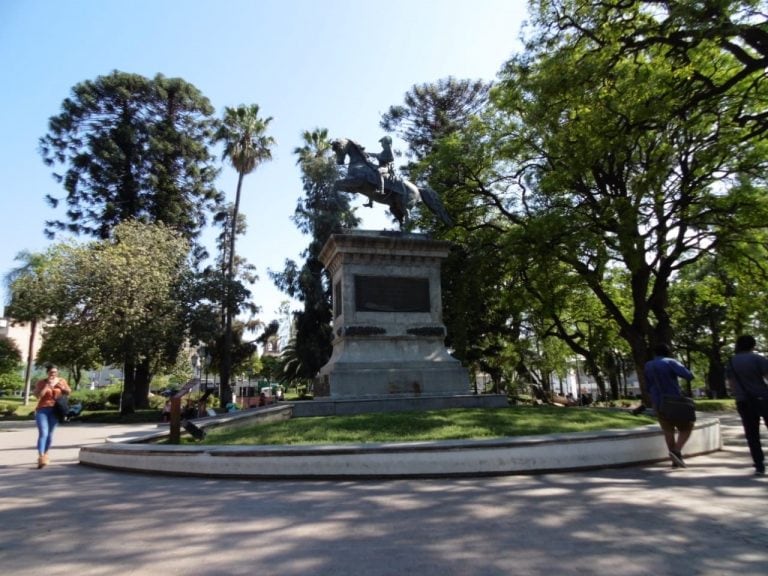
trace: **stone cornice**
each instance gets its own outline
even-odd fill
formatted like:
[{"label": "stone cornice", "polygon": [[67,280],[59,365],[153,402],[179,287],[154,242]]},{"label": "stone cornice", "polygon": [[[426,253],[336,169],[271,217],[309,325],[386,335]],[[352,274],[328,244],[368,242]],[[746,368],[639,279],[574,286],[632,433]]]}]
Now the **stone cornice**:
[{"label": "stone cornice", "polygon": [[451,244],[446,241],[434,240],[423,234],[413,234],[394,232],[360,231],[352,231],[348,233],[332,235],[323,248],[319,256],[320,260],[332,274],[338,267],[342,258],[345,262],[356,263],[365,263],[374,259],[378,262],[406,263],[413,262],[440,261],[448,256]]}]

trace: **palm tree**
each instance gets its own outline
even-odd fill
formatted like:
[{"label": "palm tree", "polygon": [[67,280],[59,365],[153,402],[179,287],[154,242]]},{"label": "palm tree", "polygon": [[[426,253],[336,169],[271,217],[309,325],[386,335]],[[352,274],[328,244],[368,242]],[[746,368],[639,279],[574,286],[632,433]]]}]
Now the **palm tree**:
[{"label": "palm tree", "polygon": [[229,384],[231,369],[232,325],[233,308],[231,287],[234,280],[235,246],[236,231],[243,179],[263,162],[272,159],[271,149],[276,141],[265,133],[272,117],[264,118],[259,117],[259,106],[254,104],[249,106],[241,105],[235,108],[225,107],[223,120],[215,135],[215,142],[223,142],[224,146],[223,158],[228,158],[238,174],[236,196],[231,221],[230,240],[227,269],[227,286],[225,292],[226,305],[224,343],[220,373],[221,383],[221,401],[228,402],[231,395]]},{"label": "palm tree", "polygon": [[15,260],[22,263],[7,273],[4,278],[4,283],[10,296],[10,302],[6,309],[6,313],[13,319],[30,323],[30,333],[28,345],[28,355],[26,360],[25,377],[24,406],[29,403],[30,387],[34,355],[34,347],[38,324],[46,315],[39,307],[39,303],[34,302],[35,284],[40,281],[47,263],[47,255],[23,250],[16,255]]},{"label": "palm tree", "polygon": [[295,148],[293,152],[298,157],[297,164],[303,164],[314,159],[320,158],[324,158],[328,155],[331,148],[331,143],[328,138],[328,130],[324,128],[317,128],[312,131],[304,131],[302,134],[303,146]]}]

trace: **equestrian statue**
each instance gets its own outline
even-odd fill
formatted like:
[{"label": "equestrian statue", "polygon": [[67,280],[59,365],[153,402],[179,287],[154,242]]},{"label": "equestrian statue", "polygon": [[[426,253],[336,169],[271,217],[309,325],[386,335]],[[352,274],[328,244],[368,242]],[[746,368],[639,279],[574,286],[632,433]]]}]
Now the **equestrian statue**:
[{"label": "equestrian statue", "polygon": [[[401,228],[409,222],[409,212],[420,199],[443,223],[451,227],[453,223],[437,194],[430,188],[426,186],[420,188],[411,182],[398,176],[395,171],[390,136],[385,136],[378,141],[382,144],[382,153],[368,153],[363,146],[352,140],[344,138],[333,140],[332,149],[336,155],[337,164],[344,165],[345,159],[349,157],[346,175],[335,182],[333,189],[346,192],[362,194],[369,198],[368,207],[372,206],[374,201],[388,205],[391,213],[399,223]],[[376,160],[378,164],[373,163],[372,158]]]}]

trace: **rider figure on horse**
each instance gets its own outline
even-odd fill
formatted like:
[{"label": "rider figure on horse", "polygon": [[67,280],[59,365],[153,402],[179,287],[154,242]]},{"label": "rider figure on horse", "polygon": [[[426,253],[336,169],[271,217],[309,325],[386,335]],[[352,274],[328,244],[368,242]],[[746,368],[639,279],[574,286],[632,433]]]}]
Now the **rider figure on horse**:
[{"label": "rider figure on horse", "polygon": [[[386,197],[385,186],[386,179],[395,179],[394,162],[394,155],[392,151],[392,141],[391,137],[385,135],[378,141],[382,146],[382,151],[377,153],[372,153],[366,152],[366,155],[376,160],[378,164],[377,169],[381,179],[380,189],[381,199],[384,202]],[[373,198],[369,198],[369,202],[364,206],[372,207],[374,202]]]},{"label": "rider figure on horse", "polygon": [[[453,225],[452,219],[445,209],[438,195],[428,186],[419,187],[398,175],[392,166],[394,157],[389,136],[379,140],[382,145],[382,152],[375,154],[366,152],[364,147],[352,140],[343,138],[333,140],[331,146],[337,165],[344,165],[346,157],[350,159],[345,170],[341,171],[333,186],[334,191],[341,191],[365,195],[371,201],[366,206],[372,206],[372,202],[379,202],[389,206],[390,212],[400,224],[401,228],[409,222],[409,211],[420,199],[438,219],[449,227]],[[378,163],[374,162],[371,158],[375,158]]]}]

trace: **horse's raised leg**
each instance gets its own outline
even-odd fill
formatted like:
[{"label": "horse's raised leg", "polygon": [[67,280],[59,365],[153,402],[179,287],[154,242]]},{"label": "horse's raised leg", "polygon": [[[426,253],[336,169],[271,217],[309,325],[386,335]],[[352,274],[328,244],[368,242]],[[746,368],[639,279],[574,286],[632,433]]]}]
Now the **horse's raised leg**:
[{"label": "horse's raised leg", "polygon": [[390,212],[398,222],[401,230],[402,231],[405,224],[407,224],[409,220],[408,210],[407,208],[400,199],[400,196],[394,196],[390,204]]}]

